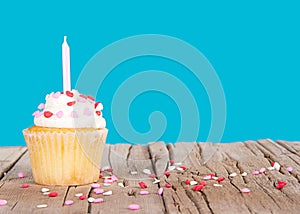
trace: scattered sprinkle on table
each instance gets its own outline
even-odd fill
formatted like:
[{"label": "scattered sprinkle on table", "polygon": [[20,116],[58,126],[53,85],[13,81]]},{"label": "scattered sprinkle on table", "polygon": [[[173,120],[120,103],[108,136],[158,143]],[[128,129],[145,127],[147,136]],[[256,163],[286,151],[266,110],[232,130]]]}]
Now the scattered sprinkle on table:
[{"label": "scattered sprinkle on table", "polygon": [[233,177],[237,176],[237,173],[233,172],[235,173],[232,173],[228,176]]},{"label": "scattered sprinkle on table", "polygon": [[143,172],[145,174],[146,174],[150,175],[151,173],[152,172],[148,169],[144,169]]},{"label": "scattered sprinkle on table", "polygon": [[141,190],[140,193],[140,195],[148,195],[149,193],[149,192],[145,190]]},{"label": "scattered sprinkle on table", "polygon": [[241,189],[241,192],[244,193],[249,193],[250,191],[250,189],[246,188]]},{"label": "scattered sprinkle on table", "polygon": [[88,198],[88,202],[93,203],[95,199],[96,198],[90,197]]},{"label": "scattered sprinkle on table", "polygon": [[265,168],[261,168],[259,171],[259,173],[263,173],[267,170]]},{"label": "scattered sprinkle on table", "polygon": [[80,200],[84,200],[88,197],[86,195],[82,195],[80,196],[79,197]]},{"label": "scattered sprinkle on table", "polygon": [[83,193],[78,193],[74,195],[77,197],[79,197],[83,195]]},{"label": "scattered sprinkle on table", "polygon": [[29,184],[22,184],[21,187],[24,188],[28,188],[29,186]]},{"label": "scattered sprinkle on table", "polygon": [[158,189],[158,194],[161,195],[163,194],[164,189],[162,187]]},{"label": "scattered sprinkle on table", "polygon": [[91,184],[91,187],[94,188],[99,188],[100,186],[100,184],[98,183],[95,183]]},{"label": "scattered sprinkle on table", "polygon": [[199,183],[196,181],[190,181],[189,184],[191,185],[195,185]]},{"label": "scattered sprinkle on table", "polygon": [[213,186],[218,187],[222,187],[224,185],[220,184],[213,184]]},{"label": "scattered sprinkle on table", "polygon": [[7,201],[5,200],[0,200],[0,206],[3,206],[7,204]]},{"label": "scattered sprinkle on table", "polygon": [[104,199],[102,198],[98,198],[94,200],[93,203],[100,203],[104,202]]},{"label": "scattered sprinkle on table", "polygon": [[244,172],[240,175],[244,177],[247,176],[247,172]]},{"label": "scattered sprinkle on table", "polygon": [[69,206],[73,204],[75,202],[72,200],[66,200],[65,203],[65,205]]},{"label": "scattered sprinkle on table", "polygon": [[137,175],[139,173],[136,171],[131,171],[131,173],[130,171],[131,175]]},{"label": "scattered sprinkle on table", "polygon": [[144,189],[148,187],[144,182],[140,182],[138,183],[141,188]]},{"label": "scattered sprinkle on table", "polygon": [[54,197],[58,196],[58,193],[56,192],[51,192],[47,195],[50,197]]},{"label": "scattered sprinkle on table", "polygon": [[251,173],[254,175],[259,175],[260,173],[260,172],[256,170]]},{"label": "scattered sprinkle on table", "polygon": [[26,175],[22,172],[19,172],[18,175],[19,178],[24,178],[25,176]]},{"label": "scattered sprinkle on table", "polygon": [[103,193],[104,196],[108,196],[112,195],[112,191],[108,191]]},{"label": "scattered sprinkle on table", "polygon": [[95,194],[101,194],[105,192],[104,189],[97,188],[93,190]]},{"label": "scattered sprinkle on table", "polygon": [[45,208],[49,206],[46,204],[40,204],[35,207],[40,208]]},{"label": "scattered sprinkle on table", "polygon": [[292,167],[288,167],[285,169],[289,172],[292,172],[293,170],[293,168]]},{"label": "scattered sprinkle on table", "polygon": [[42,187],[41,192],[46,193],[44,192],[48,192],[51,191],[47,188],[43,188]]},{"label": "scattered sprinkle on table", "polygon": [[119,181],[118,186],[123,187],[125,187],[123,183],[121,181],[120,183]]},{"label": "scattered sprinkle on table", "polygon": [[128,207],[128,209],[133,210],[137,210],[141,207],[137,204],[130,204]]}]

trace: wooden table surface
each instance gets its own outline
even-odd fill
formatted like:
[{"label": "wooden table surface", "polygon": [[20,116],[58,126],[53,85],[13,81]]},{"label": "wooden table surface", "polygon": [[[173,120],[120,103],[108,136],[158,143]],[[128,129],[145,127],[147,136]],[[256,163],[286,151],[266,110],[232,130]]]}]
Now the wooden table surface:
[{"label": "wooden table surface", "polygon": [[[0,207],[0,213],[107,213],[111,214],[118,213],[194,213],[300,213],[300,142],[274,141],[268,139],[264,140],[241,142],[226,144],[196,143],[187,143],[165,144],[161,142],[150,143],[146,146],[125,144],[107,145],[104,150],[102,168],[112,167],[113,172],[103,172],[107,175],[118,174],[119,180],[110,186],[103,186],[103,179],[98,180],[105,192],[111,190],[113,194],[109,196],[97,195],[93,192],[91,185],[62,187],[54,186],[48,186],[49,190],[58,192],[58,197],[49,197],[41,193],[42,186],[35,184],[32,177],[28,153],[26,147],[0,147],[0,200],[6,200],[7,204]],[[200,191],[194,191],[192,186],[185,183],[186,179],[200,182],[209,173],[213,173],[218,177],[225,177],[224,181],[220,182],[221,186],[214,186],[219,183],[213,179],[206,182],[206,186]],[[89,197],[103,198],[105,202],[97,204],[90,203],[86,200],[80,200],[74,195],[81,192]],[[184,171],[176,169],[171,171],[171,175],[167,178],[164,173],[171,166],[183,165],[188,168]],[[148,185],[148,195],[140,195],[140,180]],[[148,169],[160,179],[160,183],[153,184],[153,180],[147,173]],[[268,170],[272,162],[278,162],[281,166],[280,170]],[[281,189],[275,189],[279,179],[288,183]],[[128,204],[138,204],[141,209],[133,211],[128,209]],[[256,175],[251,173],[262,168],[266,168],[266,172]],[[66,200],[73,200],[74,204],[70,206],[63,205]],[[241,193],[242,188],[249,188],[251,193]],[[26,176],[18,179],[18,172],[24,172]],[[157,194],[159,188],[163,187],[164,191],[162,195]],[[23,183],[29,184],[29,188],[20,188]],[[47,204],[47,208],[36,208],[41,204]],[[294,168],[291,173],[286,170],[287,166]],[[166,183],[171,184],[171,188],[166,188]],[[248,172],[247,176],[240,176],[244,172]],[[237,173],[236,177],[229,177],[233,173]],[[174,160],[175,164],[170,164],[170,160]],[[126,184],[122,188],[118,183]]]}]

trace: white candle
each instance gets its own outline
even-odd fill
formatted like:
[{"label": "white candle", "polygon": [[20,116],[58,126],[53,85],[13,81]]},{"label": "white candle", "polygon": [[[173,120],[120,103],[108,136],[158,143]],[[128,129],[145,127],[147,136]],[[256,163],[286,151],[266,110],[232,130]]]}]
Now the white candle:
[{"label": "white candle", "polygon": [[64,41],[62,45],[62,59],[63,77],[63,91],[70,91],[71,89],[70,69],[70,49],[67,43],[67,36],[64,36]]}]

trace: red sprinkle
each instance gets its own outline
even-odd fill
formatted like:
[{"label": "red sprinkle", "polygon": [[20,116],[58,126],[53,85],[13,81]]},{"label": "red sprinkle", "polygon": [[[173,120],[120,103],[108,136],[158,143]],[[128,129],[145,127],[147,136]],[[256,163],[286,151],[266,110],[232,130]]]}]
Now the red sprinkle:
[{"label": "red sprinkle", "polygon": [[101,111],[96,111],[96,113],[99,117],[101,115]]},{"label": "red sprinkle", "polygon": [[71,101],[73,102],[68,102],[67,104],[68,106],[72,106],[77,102],[75,101]]},{"label": "red sprinkle", "polygon": [[51,192],[47,195],[50,197],[54,197],[58,196],[58,193],[56,192]]},{"label": "red sprinkle", "polygon": [[101,103],[99,102],[95,102],[94,107],[96,110],[97,106]]},{"label": "red sprinkle", "polygon": [[178,166],[184,170],[188,169],[187,168],[186,166],[180,165],[182,166]]},{"label": "red sprinkle", "polygon": [[280,185],[285,186],[287,183],[283,181],[279,180],[278,181],[278,185]]},{"label": "red sprinkle", "polygon": [[166,183],[165,186],[167,188],[171,188],[173,186],[170,184]]},{"label": "red sprinkle", "polygon": [[282,184],[278,184],[276,187],[276,189],[281,189],[286,185]]},{"label": "red sprinkle", "polygon": [[113,168],[109,168],[105,171],[109,172],[113,172]]},{"label": "red sprinkle", "polygon": [[24,188],[28,188],[29,186],[29,184],[22,184],[21,187]]},{"label": "red sprinkle", "polygon": [[53,113],[49,111],[45,111],[44,113],[44,117],[49,118],[53,115]]},{"label": "red sprinkle", "polygon": [[84,200],[88,197],[86,195],[82,195],[78,198],[81,200]]},{"label": "red sprinkle", "polygon": [[199,185],[195,185],[193,188],[194,191],[198,191],[203,190],[201,189],[205,186]]},{"label": "red sprinkle", "polygon": [[148,187],[144,182],[140,182],[138,183],[141,188],[144,189]]},{"label": "red sprinkle", "polygon": [[220,177],[215,181],[220,182],[225,180],[225,178],[224,177]]},{"label": "red sprinkle", "polygon": [[170,176],[170,172],[169,171],[165,171],[164,174],[165,176],[169,177]]},{"label": "red sprinkle", "polygon": [[213,173],[209,174],[207,175],[213,177],[217,176]]},{"label": "red sprinkle", "polygon": [[82,94],[79,95],[79,96],[85,99],[88,97]]},{"label": "red sprinkle", "polygon": [[206,186],[206,182],[202,181],[199,183],[199,185]]},{"label": "red sprinkle", "polygon": [[170,160],[170,164],[174,164],[176,162],[173,160],[174,159]]},{"label": "red sprinkle", "polygon": [[187,186],[188,185],[190,184],[190,180],[188,179],[187,178],[185,182]]},{"label": "red sprinkle", "polygon": [[70,97],[73,97],[75,95],[70,91],[66,91],[66,95]]},{"label": "red sprinkle", "polygon": [[92,96],[88,95],[90,96],[87,96],[87,98],[93,101],[95,100]]},{"label": "red sprinkle", "polygon": [[272,161],[271,166],[274,167],[275,162],[273,162]]}]

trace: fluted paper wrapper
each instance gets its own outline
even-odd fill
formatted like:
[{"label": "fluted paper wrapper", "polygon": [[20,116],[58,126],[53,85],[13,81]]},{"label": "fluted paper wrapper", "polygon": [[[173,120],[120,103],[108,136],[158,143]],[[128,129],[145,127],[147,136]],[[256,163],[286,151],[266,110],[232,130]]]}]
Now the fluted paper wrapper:
[{"label": "fluted paper wrapper", "polygon": [[23,133],[29,152],[33,176],[36,183],[46,185],[81,185],[96,182],[99,178],[100,168],[104,146],[107,134],[107,129],[96,130],[84,130],[70,129],[59,132],[57,131],[49,131],[49,128],[45,131],[32,131],[29,129],[24,129]]}]

